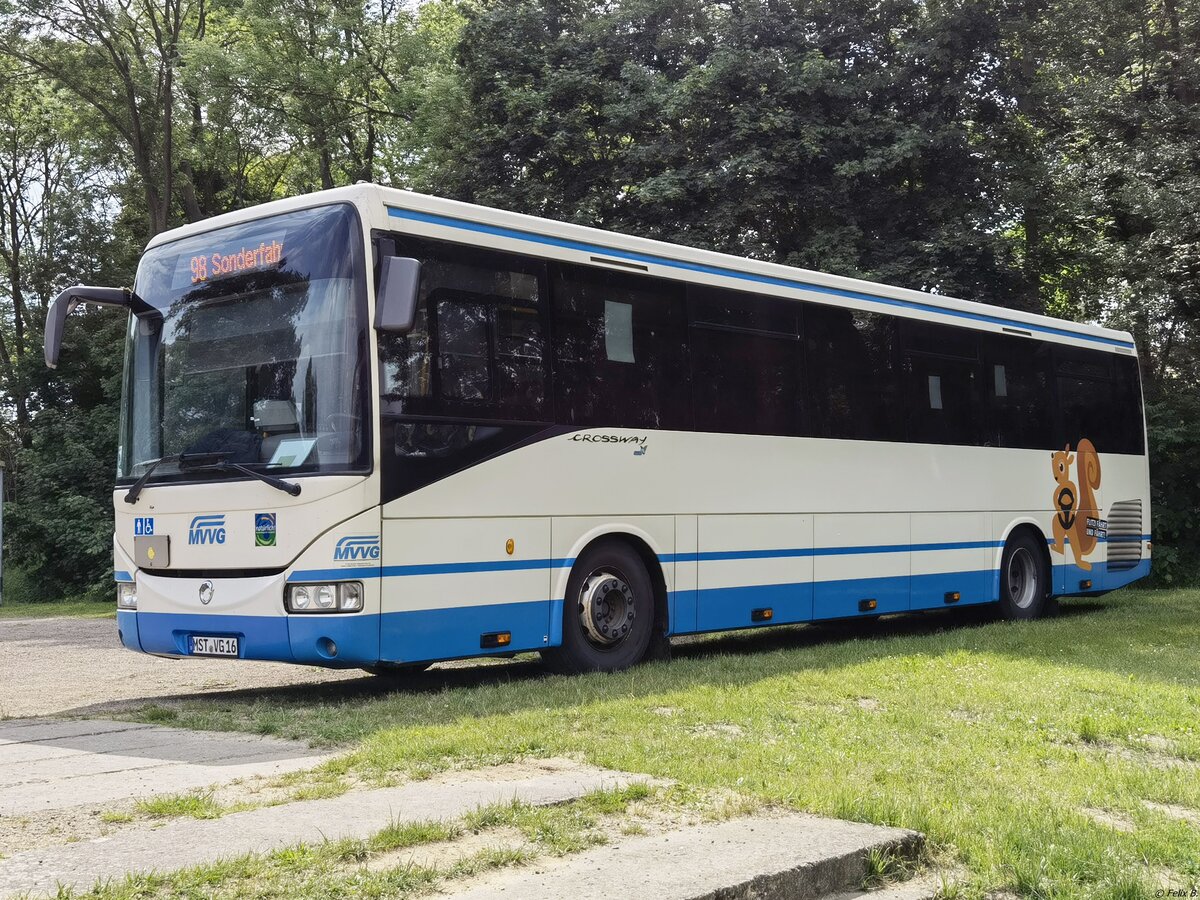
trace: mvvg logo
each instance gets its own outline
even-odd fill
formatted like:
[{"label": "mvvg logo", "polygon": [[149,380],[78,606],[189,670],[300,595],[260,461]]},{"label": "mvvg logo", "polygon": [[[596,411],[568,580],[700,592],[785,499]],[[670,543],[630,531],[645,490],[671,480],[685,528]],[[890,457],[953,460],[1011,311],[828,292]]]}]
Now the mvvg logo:
[{"label": "mvvg logo", "polygon": [[190,524],[188,534],[188,545],[221,544],[226,543],[225,515],[200,515],[193,518]]},{"label": "mvvg logo", "polygon": [[336,544],[333,557],[335,561],[379,560],[381,555],[380,548],[380,540],[378,536],[351,536],[340,539]]}]

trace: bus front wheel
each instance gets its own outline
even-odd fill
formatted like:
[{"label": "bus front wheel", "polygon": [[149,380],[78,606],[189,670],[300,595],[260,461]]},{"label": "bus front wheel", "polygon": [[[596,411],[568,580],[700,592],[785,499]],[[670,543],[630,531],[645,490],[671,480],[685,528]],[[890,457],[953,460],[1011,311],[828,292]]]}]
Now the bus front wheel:
[{"label": "bus front wheel", "polygon": [[1000,610],[1005,619],[1026,620],[1038,618],[1046,611],[1050,589],[1049,575],[1044,549],[1029,530],[1021,530],[1011,536],[1006,543],[1001,562],[1000,579]]},{"label": "bus front wheel", "polygon": [[564,608],[561,645],[542,652],[549,669],[566,674],[600,671],[611,672],[630,667],[645,658],[654,627],[654,599],[651,579],[641,558],[633,548],[620,540],[605,540],[586,549],[576,561],[568,581]]}]

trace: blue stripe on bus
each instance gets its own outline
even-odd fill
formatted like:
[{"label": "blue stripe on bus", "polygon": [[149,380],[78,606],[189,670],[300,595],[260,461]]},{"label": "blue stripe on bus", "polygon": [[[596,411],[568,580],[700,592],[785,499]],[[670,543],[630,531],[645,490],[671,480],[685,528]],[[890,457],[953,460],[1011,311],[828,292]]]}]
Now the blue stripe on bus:
[{"label": "blue stripe on bus", "polygon": [[394,566],[331,569],[297,570],[288,576],[288,582],[327,581],[350,578],[369,578],[468,573],[568,568],[574,563],[574,559],[530,559],[526,560],[501,560],[422,564]]},{"label": "blue stripe on bus", "polygon": [[114,582],[133,582],[134,580],[132,573],[122,570],[114,570]]},{"label": "blue stripe on bus", "polygon": [[[394,566],[297,570],[288,575],[288,582],[309,582],[396,577],[571,568],[575,558],[545,558],[541,559],[452,562]],[[981,549],[998,549],[1004,545],[1004,541],[969,541],[957,542],[812,548],[790,548],[658,554],[659,561],[664,563],[791,558],[912,552],[930,552]],[[1142,535],[1140,540],[1151,541],[1151,535]],[[1133,536],[1127,540],[1139,540]]]},{"label": "blue stripe on bus", "polygon": [[662,562],[716,561],[754,559],[790,558],[906,552],[919,552],[995,548],[1004,545],[999,541],[978,541],[942,543],[852,546],[846,547],[776,549],[766,550],[713,551],[693,553],[660,554],[658,558]]},{"label": "blue stripe on bus", "polygon": [[504,227],[484,224],[462,219],[388,206],[389,216],[462,230],[478,232],[499,237],[590,253],[597,253],[635,261],[787,288],[797,289],[855,300],[955,317],[1132,349],[1135,344],[1123,340],[1076,332],[1068,329],[1016,320],[993,314],[950,309],[929,303],[892,298],[860,291],[831,287],[793,279],[749,273],[723,267],[689,262],[637,252],[627,251],[565,238],[555,237]]}]

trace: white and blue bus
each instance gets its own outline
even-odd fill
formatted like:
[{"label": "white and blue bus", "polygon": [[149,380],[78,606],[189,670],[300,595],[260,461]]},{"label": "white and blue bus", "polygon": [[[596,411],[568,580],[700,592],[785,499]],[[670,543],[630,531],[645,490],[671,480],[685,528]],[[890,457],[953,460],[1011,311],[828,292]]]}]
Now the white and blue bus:
[{"label": "white and blue bus", "polygon": [[665,652],[675,635],[993,603],[1008,618],[1036,618],[1053,596],[1101,594],[1148,574],[1151,545],[1146,439],[1135,342],[1122,332],[373,186],[359,185],[262,205],[161,234],[144,251],[133,290],[77,286],[62,293],[47,318],[46,361],[56,363],[66,316],[79,302],[124,307],[129,323],[116,488],[114,552],[120,638],[127,648],[166,657],[221,656],[389,671],[460,658],[538,650],[559,671],[615,670]]}]

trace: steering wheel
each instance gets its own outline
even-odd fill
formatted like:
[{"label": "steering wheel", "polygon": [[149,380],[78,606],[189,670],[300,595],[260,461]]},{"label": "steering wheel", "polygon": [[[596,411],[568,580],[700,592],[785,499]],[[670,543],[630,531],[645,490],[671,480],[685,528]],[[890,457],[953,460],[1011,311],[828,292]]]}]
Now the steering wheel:
[{"label": "steering wheel", "polygon": [[441,458],[468,445],[473,441],[476,426],[472,425],[416,422],[418,423],[397,423],[395,445],[397,455],[422,458]]},{"label": "steering wheel", "polygon": [[[333,432],[352,432],[358,425],[361,419],[359,415],[350,413],[336,412],[327,414],[324,418],[323,423],[326,431]],[[345,427],[339,427],[340,422]]]}]

